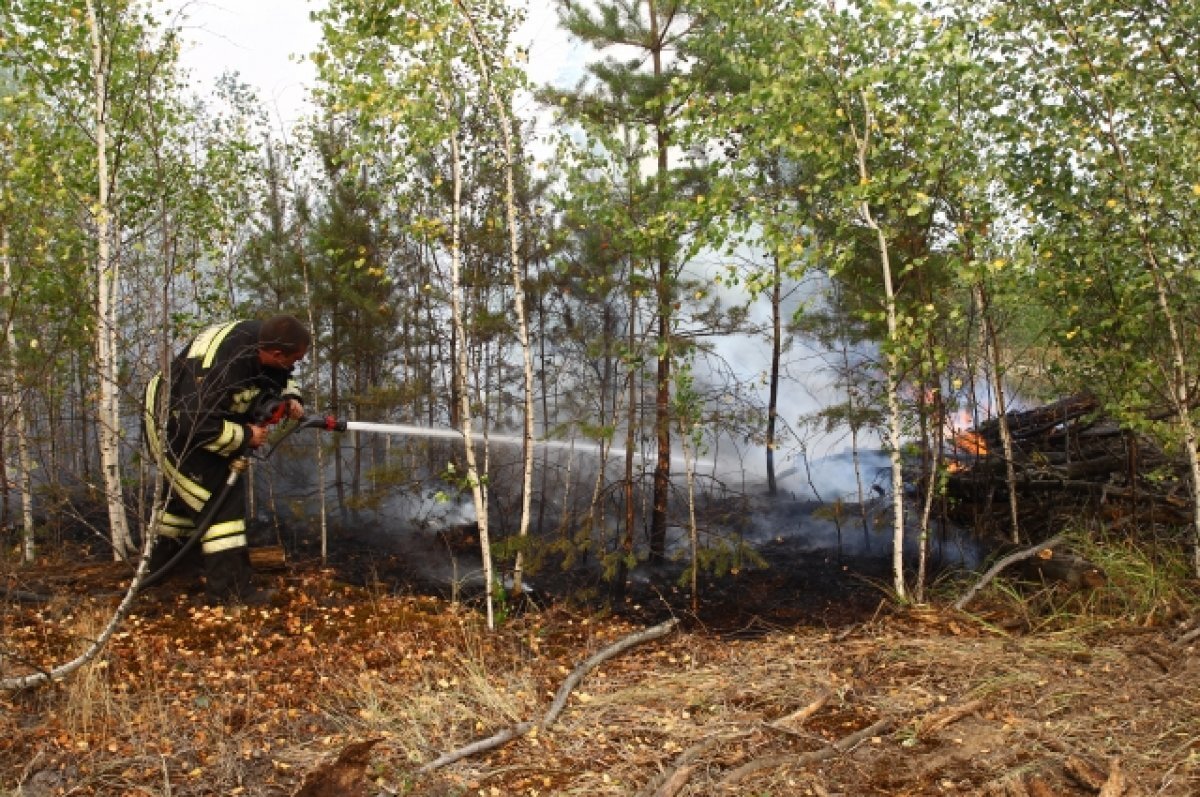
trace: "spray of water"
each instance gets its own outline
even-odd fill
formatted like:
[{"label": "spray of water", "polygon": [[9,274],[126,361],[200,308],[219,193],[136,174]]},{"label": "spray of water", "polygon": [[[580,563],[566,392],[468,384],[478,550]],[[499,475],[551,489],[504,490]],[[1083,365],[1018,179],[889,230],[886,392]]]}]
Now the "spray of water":
[{"label": "spray of water", "polygon": [[[346,421],[346,431],[357,431],[370,433],[457,440],[461,441],[463,437],[462,433],[456,429],[435,428],[404,424],[391,424],[357,421]],[[599,456],[605,451],[599,443],[574,440],[556,440],[534,439],[534,445],[542,448],[566,450]],[[489,433],[486,438],[489,443],[520,446],[523,442],[523,437],[506,435],[497,435]],[[611,447],[606,451],[610,457],[621,459],[626,455],[626,449]],[[713,462],[706,460],[700,460],[693,463],[693,467],[697,470],[712,468]],[[634,458],[640,460],[645,458],[639,453],[634,451]],[[674,456],[671,461],[682,461],[682,457]]]}]

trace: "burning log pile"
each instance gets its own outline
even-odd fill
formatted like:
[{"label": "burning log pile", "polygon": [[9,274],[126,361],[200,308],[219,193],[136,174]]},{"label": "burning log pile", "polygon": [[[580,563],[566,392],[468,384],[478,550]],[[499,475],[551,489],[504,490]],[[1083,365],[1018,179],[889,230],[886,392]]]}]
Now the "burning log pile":
[{"label": "burning log pile", "polygon": [[[1115,527],[1140,524],[1185,525],[1191,521],[1192,505],[1188,488],[1185,463],[1167,455],[1150,437],[1131,431],[1101,413],[1097,399],[1082,393],[1032,410],[1009,412],[1006,417],[1012,440],[1014,469],[1023,530],[1030,532],[1038,525],[1048,526],[1065,516],[1089,511],[1101,514]],[[1007,521],[1007,480],[999,417],[982,422],[973,430],[952,433],[948,493],[955,500],[957,519],[979,528]]]}]

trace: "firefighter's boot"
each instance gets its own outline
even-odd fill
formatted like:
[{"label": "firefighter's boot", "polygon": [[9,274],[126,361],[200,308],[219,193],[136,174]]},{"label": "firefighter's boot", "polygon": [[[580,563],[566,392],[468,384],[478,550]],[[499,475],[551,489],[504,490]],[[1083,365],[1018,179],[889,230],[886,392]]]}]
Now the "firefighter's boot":
[{"label": "firefighter's boot", "polygon": [[206,589],[210,600],[226,604],[242,604],[254,606],[267,605],[274,595],[274,591],[257,587],[254,583],[253,572],[247,547],[241,547],[204,555]]},{"label": "firefighter's boot", "polygon": [[180,576],[197,577],[201,574],[201,555],[198,548],[193,548],[177,561],[171,564],[184,545],[185,541],[161,535],[156,541],[150,556],[150,560],[147,570],[147,577],[154,576],[169,565],[171,566],[157,579],[161,581],[172,580]]}]

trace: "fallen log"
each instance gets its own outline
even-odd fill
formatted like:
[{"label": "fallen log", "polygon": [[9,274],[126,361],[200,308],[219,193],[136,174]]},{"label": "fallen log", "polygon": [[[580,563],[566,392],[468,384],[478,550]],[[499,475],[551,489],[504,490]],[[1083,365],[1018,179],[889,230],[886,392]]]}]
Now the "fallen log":
[{"label": "fallen log", "polygon": [[261,571],[271,571],[284,569],[286,565],[286,553],[283,546],[275,546],[253,547],[249,549],[250,561],[254,570]]},{"label": "fallen log", "polygon": [[[1163,448],[1158,440],[1105,413],[1097,398],[1084,393],[1029,410],[1005,413],[1005,425],[1011,430],[1013,445],[1002,456],[999,417],[982,421],[971,431],[957,430],[957,436],[977,441],[975,447],[951,452],[945,493],[954,500],[948,513],[958,521],[973,523],[979,531],[1001,531],[995,524],[1016,525],[1023,535],[1049,533],[1064,518],[1078,518],[1082,512],[1109,512],[1108,505],[1119,504],[1135,513],[1139,522],[1171,526],[1192,524],[1196,510],[1190,491],[1187,462]],[[995,511],[1001,497],[1010,496],[1018,510],[1004,521]],[[1173,417],[1171,410],[1145,412],[1147,420]]]},{"label": "fallen log", "polygon": [[[1098,399],[1089,394],[1078,394],[1031,410],[1010,412],[1007,415],[1008,427],[1015,441],[1039,436],[1069,422],[1076,420],[1096,411],[1099,407]],[[994,448],[999,445],[999,418],[993,418],[979,424],[976,431]]]}]

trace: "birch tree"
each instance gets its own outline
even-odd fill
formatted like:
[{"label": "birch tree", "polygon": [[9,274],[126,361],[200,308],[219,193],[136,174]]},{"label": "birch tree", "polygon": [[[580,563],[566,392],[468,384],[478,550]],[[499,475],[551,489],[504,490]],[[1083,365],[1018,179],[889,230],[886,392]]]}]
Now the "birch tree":
[{"label": "birch tree", "polygon": [[[488,109],[476,106],[473,99],[488,90],[479,72],[467,26],[452,2],[428,3],[391,2],[367,8],[358,3],[338,0],[319,16],[325,27],[324,46],[314,57],[325,85],[322,98],[331,112],[353,118],[359,141],[347,156],[363,162],[381,162],[372,155],[385,150],[389,177],[405,186],[418,211],[409,222],[409,233],[449,270],[447,297],[453,349],[451,356],[451,416],[463,436],[466,474],[457,474],[471,495],[479,534],[489,626],[493,624],[494,577],[488,517],[487,474],[477,460],[475,419],[485,405],[479,392],[483,346],[467,318],[491,318],[487,291],[475,290],[476,306],[468,309],[463,267],[474,265],[473,275],[486,274],[485,264],[464,262],[465,210],[479,206],[463,204],[464,184],[488,168],[489,134],[479,118]],[[471,16],[477,26],[496,31],[495,47],[502,47],[509,28],[477,13]],[[413,178],[428,171],[435,164],[431,184],[421,184]]]},{"label": "birch tree", "polygon": [[[490,105],[495,111],[503,143],[505,191],[505,214],[509,248],[510,273],[513,287],[512,304],[517,320],[517,340],[522,359],[523,388],[522,395],[522,469],[521,510],[517,537],[524,539],[528,534],[530,523],[533,481],[535,419],[534,408],[535,397],[533,356],[524,288],[525,275],[521,255],[516,192],[517,154],[514,139],[514,123],[510,112],[513,84],[519,74],[511,64],[504,70],[496,63],[509,60],[504,53],[494,54],[486,48],[472,11],[463,0],[456,0],[456,7],[463,18],[468,36],[476,55],[478,72],[484,84]],[[522,592],[523,551],[518,550],[513,579],[513,591]]]}]

